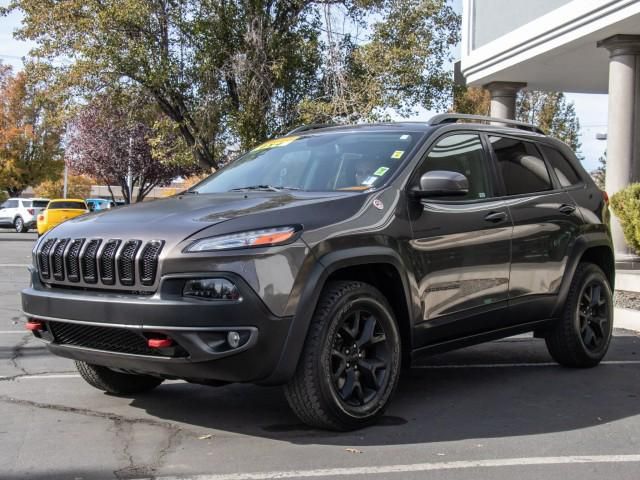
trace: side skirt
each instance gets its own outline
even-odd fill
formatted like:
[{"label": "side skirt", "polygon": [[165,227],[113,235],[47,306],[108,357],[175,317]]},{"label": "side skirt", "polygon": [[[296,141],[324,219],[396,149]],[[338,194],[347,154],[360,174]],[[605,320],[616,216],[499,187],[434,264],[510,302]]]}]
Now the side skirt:
[{"label": "side skirt", "polygon": [[546,319],[505,328],[493,330],[460,338],[445,341],[421,347],[412,351],[411,356],[412,359],[427,355],[441,353],[478,344],[519,334],[528,332],[541,330],[553,323],[554,319]]}]

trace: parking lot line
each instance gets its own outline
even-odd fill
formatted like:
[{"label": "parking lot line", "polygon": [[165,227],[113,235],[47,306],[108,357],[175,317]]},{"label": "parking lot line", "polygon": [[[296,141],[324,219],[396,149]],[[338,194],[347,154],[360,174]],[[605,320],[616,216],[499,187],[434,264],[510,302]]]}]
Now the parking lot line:
[{"label": "parking lot line", "polygon": [[5,331],[0,331],[0,334],[19,334],[24,335],[29,333],[28,331],[24,330],[9,330]]},{"label": "parking lot line", "polygon": [[22,268],[26,268],[30,266],[32,264],[0,264],[0,267],[11,267]]},{"label": "parking lot line", "polygon": [[568,456],[511,458],[469,461],[459,461],[377,466],[354,467],[308,470],[226,474],[221,474],[186,476],[160,476],[152,477],[156,480],[260,480],[294,478],[329,477],[335,477],[361,475],[372,475],[419,472],[446,470],[488,468],[518,466],[553,465],[607,463],[621,463],[640,462],[640,455],[630,454],[625,455]]},{"label": "parking lot line", "polygon": [[[522,368],[533,367],[559,367],[559,364],[552,362],[533,362],[529,363],[508,363],[486,364],[454,364],[432,365],[421,365],[413,366],[410,368],[421,369],[456,369],[479,368],[517,368],[524,367]],[[640,360],[612,360],[610,361],[603,361],[599,363],[602,365],[631,365],[640,364]]]}]

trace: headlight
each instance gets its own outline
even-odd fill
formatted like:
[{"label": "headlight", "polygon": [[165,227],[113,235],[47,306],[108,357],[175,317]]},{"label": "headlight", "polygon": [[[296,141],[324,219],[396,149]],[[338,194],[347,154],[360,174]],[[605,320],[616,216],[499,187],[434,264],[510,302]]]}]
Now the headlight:
[{"label": "headlight", "polygon": [[293,242],[301,228],[294,226],[285,226],[237,233],[205,238],[196,241],[187,247],[184,252],[188,253],[259,247],[281,245]]}]

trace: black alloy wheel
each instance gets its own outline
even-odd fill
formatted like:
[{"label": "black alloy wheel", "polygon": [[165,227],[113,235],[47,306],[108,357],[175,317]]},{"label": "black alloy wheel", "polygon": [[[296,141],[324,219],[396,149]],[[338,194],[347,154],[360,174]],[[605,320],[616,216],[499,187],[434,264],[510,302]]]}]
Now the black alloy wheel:
[{"label": "black alloy wheel", "polygon": [[347,405],[354,407],[361,407],[375,400],[383,390],[388,380],[388,376],[390,360],[390,351],[387,344],[387,337],[374,312],[369,309],[357,308],[344,317],[335,334],[332,351],[332,377],[335,390],[341,400]]},{"label": "black alloy wheel", "polygon": [[600,350],[608,338],[609,322],[610,314],[608,301],[604,293],[606,286],[602,285],[601,280],[593,280],[583,287],[578,306],[578,313],[580,334],[584,345],[589,351],[596,352]]}]

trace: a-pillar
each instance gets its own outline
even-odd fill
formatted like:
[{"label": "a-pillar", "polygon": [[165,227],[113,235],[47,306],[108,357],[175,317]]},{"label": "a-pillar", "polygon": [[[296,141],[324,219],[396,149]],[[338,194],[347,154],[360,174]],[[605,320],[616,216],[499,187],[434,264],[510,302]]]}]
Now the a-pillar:
[{"label": "a-pillar", "polygon": [[[615,35],[598,42],[598,47],[606,48],[610,52],[609,71],[607,149],[606,191],[610,196],[623,189],[631,183],[640,181],[640,35]],[[626,244],[622,230],[617,220],[613,218],[612,229],[616,259],[617,263],[635,262],[637,258]]]},{"label": "a-pillar", "polygon": [[516,112],[516,98],[518,91],[526,86],[526,83],[516,82],[492,82],[484,86],[490,93],[491,98],[490,109],[490,115],[494,117],[514,120]]}]

